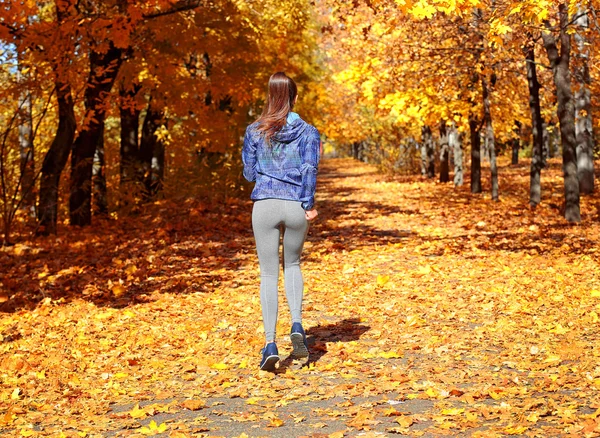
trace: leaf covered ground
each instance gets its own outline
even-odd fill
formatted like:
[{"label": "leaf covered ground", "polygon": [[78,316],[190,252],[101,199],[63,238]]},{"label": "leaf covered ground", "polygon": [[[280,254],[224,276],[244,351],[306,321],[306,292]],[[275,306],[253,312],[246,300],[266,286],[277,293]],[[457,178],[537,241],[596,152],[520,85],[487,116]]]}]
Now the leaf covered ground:
[{"label": "leaf covered ground", "polygon": [[543,202],[534,212],[527,207],[528,163],[515,167],[501,165],[501,201],[416,177],[386,177],[373,167],[348,160],[335,159],[324,161],[318,191],[320,216],[311,229],[303,260],[306,285],[304,321],[312,354],[308,364],[288,360],[289,313],[281,290],[278,346],[284,360],[275,374],[257,370],[263,338],[258,291],[258,271],[250,225],[251,202],[228,199],[224,204],[191,199],[179,205],[165,201],[138,217],[100,223],[92,229],[70,230],[57,238],[39,239],[0,251],[3,274],[0,295],[0,432],[14,436],[324,436],[332,437],[393,435],[424,436],[600,436],[600,279],[598,243],[600,231],[597,197],[583,199],[583,226],[570,226],[561,218],[562,188],[558,162],[544,173]]}]

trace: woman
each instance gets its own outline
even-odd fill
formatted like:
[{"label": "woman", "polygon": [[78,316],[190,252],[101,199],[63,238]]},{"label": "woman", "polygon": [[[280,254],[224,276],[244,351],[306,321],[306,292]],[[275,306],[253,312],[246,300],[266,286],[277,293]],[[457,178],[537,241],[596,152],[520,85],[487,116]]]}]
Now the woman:
[{"label": "woman", "polygon": [[300,268],[300,257],[308,229],[308,223],[317,216],[314,201],[317,171],[320,155],[320,138],[317,129],[305,122],[292,110],[297,98],[297,87],[294,81],[283,73],[279,72],[272,75],[269,81],[267,102],[260,117],[247,128],[242,153],[244,168],[243,174],[248,181],[256,182],[250,198],[255,201],[252,214],[252,223],[260,266],[260,295],[266,343],[260,364],[262,370],[273,371],[279,359],[275,338],[278,313],[278,290],[280,233],[283,233],[284,279],[286,295],[292,318],[291,339],[293,349],[292,358],[307,358],[309,354],[302,322],[303,279]]}]

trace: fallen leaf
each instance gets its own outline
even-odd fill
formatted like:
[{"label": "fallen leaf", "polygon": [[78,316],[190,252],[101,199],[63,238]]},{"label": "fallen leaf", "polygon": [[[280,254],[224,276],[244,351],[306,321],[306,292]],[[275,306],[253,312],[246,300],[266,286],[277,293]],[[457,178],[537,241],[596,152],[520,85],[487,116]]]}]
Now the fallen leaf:
[{"label": "fallen leaf", "polygon": [[207,406],[206,405],[206,401],[205,400],[197,399],[190,399],[186,400],[181,403],[182,407],[186,408],[186,409],[194,411],[202,409]]}]

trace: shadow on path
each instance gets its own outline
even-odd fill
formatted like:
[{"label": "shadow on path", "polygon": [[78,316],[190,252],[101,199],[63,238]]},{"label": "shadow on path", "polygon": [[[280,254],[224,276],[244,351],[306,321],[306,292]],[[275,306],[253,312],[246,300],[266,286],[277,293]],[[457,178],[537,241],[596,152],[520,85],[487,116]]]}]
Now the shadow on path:
[{"label": "shadow on path", "polygon": [[[360,318],[343,319],[335,323],[325,325],[321,325],[307,329],[306,334],[310,354],[308,360],[301,366],[307,366],[318,361],[328,352],[327,347],[327,342],[349,342],[358,340],[362,335],[370,329],[370,326],[362,324]],[[284,372],[290,367],[293,362],[292,356],[289,356],[281,362],[277,372]]]}]

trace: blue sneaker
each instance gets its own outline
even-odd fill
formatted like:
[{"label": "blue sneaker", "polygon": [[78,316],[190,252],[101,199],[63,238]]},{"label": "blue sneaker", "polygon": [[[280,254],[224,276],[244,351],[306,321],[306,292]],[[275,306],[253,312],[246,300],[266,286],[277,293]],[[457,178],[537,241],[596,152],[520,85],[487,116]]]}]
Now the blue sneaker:
[{"label": "blue sneaker", "polygon": [[275,371],[275,366],[280,359],[277,347],[275,343],[271,342],[266,345],[261,351],[262,355],[262,359],[260,365],[260,370],[270,371]]},{"label": "blue sneaker", "polygon": [[292,343],[293,349],[291,356],[295,358],[308,358],[309,354],[305,332],[300,323],[293,323],[291,331],[290,338]]}]

